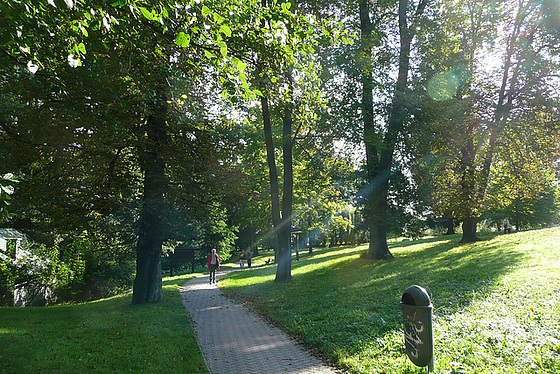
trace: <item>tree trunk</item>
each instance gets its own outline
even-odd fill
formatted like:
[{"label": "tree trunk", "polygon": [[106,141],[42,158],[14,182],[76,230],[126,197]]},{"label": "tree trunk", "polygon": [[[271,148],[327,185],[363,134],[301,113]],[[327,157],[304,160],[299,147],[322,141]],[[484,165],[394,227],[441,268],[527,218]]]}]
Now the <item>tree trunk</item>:
[{"label": "tree trunk", "polygon": [[447,232],[444,234],[447,235],[454,235],[455,233],[455,229],[454,225],[453,218],[443,218],[445,219],[445,223],[444,224],[447,229]]},{"label": "tree trunk", "polygon": [[275,282],[283,282],[291,280],[291,249],[290,242],[291,228],[288,224],[283,223],[277,231],[278,240],[279,244],[278,255],[278,260],[276,272]]},{"label": "tree trunk", "polygon": [[[283,120],[283,158],[284,174],[282,204],[282,216],[281,229],[276,232],[279,237],[279,261],[275,278],[275,282],[283,282],[291,280],[291,239],[292,217],[293,189],[293,150],[292,127],[292,114],[293,110],[290,98],[284,107]],[[286,75],[289,83],[289,89],[293,90],[291,71],[287,71]]]},{"label": "tree trunk", "polygon": [[144,149],[140,149],[140,158],[144,174],[144,185],[143,204],[140,219],[139,235],[137,245],[136,277],[134,282],[132,303],[137,304],[161,302],[162,298],[162,267],[161,260],[163,237],[163,229],[162,204],[164,197],[166,185],[165,178],[165,162],[160,153],[165,146],[167,137],[166,132],[166,115],[167,107],[163,98],[154,112],[147,117],[146,126],[147,141],[144,145]]},{"label": "tree trunk", "polygon": [[369,249],[370,257],[373,257],[377,259],[391,258],[392,256],[388,248],[386,232],[387,232],[384,220],[378,219],[371,219],[370,231],[371,235]]},{"label": "tree trunk", "polygon": [[[292,155],[291,150],[291,112],[290,115],[290,120],[287,124],[284,117],[284,160],[284,185],[282,211],[282,217],[280,213],[280,204],[278,174],[275,159],[272,131],[271,119],[267,97],[261,97],[261,103],[263,115],[263,121],[267,154],[267,160],[271,190],[271,200],[275,242],[275,258],[277,265],[276,282],[282,282],[291,279],[291,248],[290,244],[291,232],[291,208],[293,189]],[[286,145],[286,133],[289,129],[290,142]],[[288,219],[281,219],[288,216]]]},{"label": "tree trunk", "polygon": [[275,159],[271,121],[271,117],[267,98],[263,96],[261,98],[261,102],[263,118],[263,125],[267,156],[267,163],[269,171],[269,179],[271,191],[271,205],[273,225],[275,233],[275,261],[278,262],[279,256],[278,249],[279,247],[277,229],[280,225],[281,221],[280,213],[279,190],[278,173],[275,161]]},{"label": "tree trunk", "polygon": [[366,164],[369,188],[365,216],[370,234],[370,243],[368,251],[368,257],[383,258],[388,250],[386,239],[386,229],[384,221],[384,206],[383,202],[384,198],[381,193],[379,180],[380,163],[377,146],[378,140],[373,117],[373,87],[372,70],[373,68],[371,59],[372,51],[372,24],[370,18],[369,1],[359,1],[359,7],[361,38],[360,63],[362,68],[361,78],[362,88],[362,112],[364,131],[364,139],[366,150]]},{"label": "tree trunk", "polygon": [[463,234],[462,238],[460,242],[463,243],[469,243],[474,242],[478,240],[477,233],[477,221],[478,221],[477,217],[468,216],[463,219],[462,227],[463,229]]},{"label": "tree trunk", "polygon": [[393,256],[388,249],[387,238],[387,233],[388,207],[387,197],[389,185],[388,181],[390,170],[386,170],[383,173],[378,171],[374,174],[377,174],[373,182],[374,187],[371,197],[370,195],[371,205],[369,222],[370,238],[370,242],[368,250],[368,256],[377,259],[392,258]]},{"label": "tree trunk", "polygon": [[461,158],[459,163],[461,171],[460,200],[463,206],[462,214],[463,218],[462,228],[464,232],[460,243],[469,243],[478,240],[477,235],[477,221],[478,217],[474,214],[474,207],[478,206],[476,199],[478,197],[476,181],[477,176],[475,163],[476,149],[472,133],[472,129],[468,133],[470,134],[461,150]]}]

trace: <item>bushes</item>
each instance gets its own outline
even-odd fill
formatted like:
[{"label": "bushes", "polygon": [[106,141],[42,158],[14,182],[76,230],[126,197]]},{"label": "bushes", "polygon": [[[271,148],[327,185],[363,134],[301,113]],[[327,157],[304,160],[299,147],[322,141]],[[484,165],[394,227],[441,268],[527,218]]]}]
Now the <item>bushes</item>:
[{"label": "bushes", "polygon": [[134,253],[132,248],[121,243],[117,240],[106,237],[101,234],[90,234],[84,231],[80,236],[66,245],[63,252],[59,254],[56,275],[56,285],[57,302],[78,301],[88,301],[111,296],[128,289],[132,286],[135,268],[134,263]]},{"label": "bushes", "polygon": [[43,305],[63,302],[91,300],[114,295],[119,292],[130,288],[133,282],[134,266],[134,257],[130,248],[111,240],[91,236],[86,231],[76,238],[58,238],[53,245],[23,243],[14,256],[0,254],[0,305],[11,306]]},{"label": "bushes", "polygon": [[14,264],[10,261],[9,257],[0,252],[0,306],[9,306],[13,304],[13,299],[14,285],[16,270]]}]

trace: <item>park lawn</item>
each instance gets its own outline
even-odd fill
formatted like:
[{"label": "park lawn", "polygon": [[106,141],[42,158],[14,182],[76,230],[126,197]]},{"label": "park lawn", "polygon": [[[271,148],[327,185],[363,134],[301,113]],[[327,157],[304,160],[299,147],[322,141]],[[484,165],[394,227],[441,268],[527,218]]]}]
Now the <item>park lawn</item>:
[{"label": "park lawn", "polygon": [[189,317],[182,304],[178,291],[179,287],[198,274],[189,274],[163,279],[163,303],[144,305],[131,305],[132,294],[128,293],[107,299],[82,304],[47,307],[12,308],[0,308],[0,373],[139,373],[208,373],[193,333]]},{"label": "park lawn", "polygon": [[390,249],[396,258],[392,260],[373,260],[362,257],[366,246],[320,249],[311,254],[302,253],[301,261],[293,261],[293,281],[282,284],[274,284],[275,269],[274,265],[234,273],[222,278],[219,286],[230,295],[247,301],[260,313],[336,365],[353,373],[417,373],[425,370],[415,367],[406,356],[399,303],[403,292],[410,285],[417,284],[427,289],[434,306],[434,325],[435,373],[560,373],[560,227],[504,235],[482,234],[482,241],[470,244],[459,244],[460,236],[432,237],[409,242],[397,241],[390,242]]}]

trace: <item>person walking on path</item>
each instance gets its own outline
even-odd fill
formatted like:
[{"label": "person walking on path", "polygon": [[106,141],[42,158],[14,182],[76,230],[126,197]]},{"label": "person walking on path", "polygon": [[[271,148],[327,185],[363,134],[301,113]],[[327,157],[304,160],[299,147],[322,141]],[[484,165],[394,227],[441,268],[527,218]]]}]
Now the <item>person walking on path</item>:
[{"label": "person walking on path", "polygon": [[242,268],[244,267],[245,259],[245,252],[242,251],[240,254],[240,267]]},{"label": "person walking on path", "polygon": [[251,268],[252,264],[252,251],[250,250],[249,249],[246,253],[246,258],[248,267]]},{"label": "person walking on path", "polygon": [[216,249],[212,249],[211,253],[208,257],[208,268],[210,272],[209,279],[210,277],[210,284],[214,283],[215,285],[216,281],[216,270],[220,268],[219,256],[216,252]]},{"label": "person walking on path", "polygon": [[504,234],[505,233],[510,233],[512,232],[512,228],[509,221],[507,215],[503,221]]}]

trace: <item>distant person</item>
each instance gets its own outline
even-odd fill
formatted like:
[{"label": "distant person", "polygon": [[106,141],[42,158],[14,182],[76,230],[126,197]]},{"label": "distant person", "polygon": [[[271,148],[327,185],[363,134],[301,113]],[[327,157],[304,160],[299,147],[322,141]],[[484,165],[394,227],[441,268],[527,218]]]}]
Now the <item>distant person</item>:
[{"label": "distant person", "polygon": [[249,249],[246,253],[247,264],[249,268],[251,268],[252,258],[252,253]]},{"label": "distant person", "polygon": [[211,253],[208,257],[208,268],[210,272],[209,279],[210,277],[210,284],[214,283],[215,285],[216,281],[216,270],[220,268],[219,256],[216,252],[216,249],[212,249]]},{"label": "distant person", "polygon": [[239,259],[240,263],[240,267],[242,268],[244,267],[245,259],[245,253],[243,252],[241,252]]},{"label": "distant person", "polygon": [[503,229],[504,227],[504,233],[510,233],[512,232],[512,228],[509,221],[507,216],[506,216],[502,223]]}]

